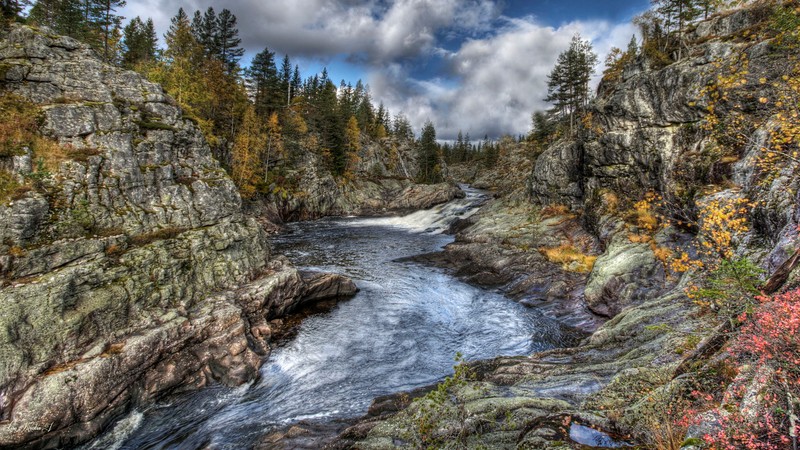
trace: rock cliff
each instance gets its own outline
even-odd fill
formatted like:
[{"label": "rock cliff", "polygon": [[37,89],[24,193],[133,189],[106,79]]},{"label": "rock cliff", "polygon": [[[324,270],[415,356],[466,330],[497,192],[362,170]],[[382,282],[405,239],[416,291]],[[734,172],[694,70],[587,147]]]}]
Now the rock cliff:
[{"label": "rock cliff", "polygon": [[0,79],[6,100],[32,104],[39,115],[39,132],[57,146],[23,146],[5,151],[0,158],[3,174],[18,188],[0,204],[0,273],[0,447],[58,448],[85,440],[126,409],[169,392],[201,386],[214,380],[234,385],[253,379],[270,348],[270,320],[292,311],[299,303],[332,295],[353,295],[356,286],[339,277],[304,277],[283,258],[271,255],[266,233],[255,219],[243,215],[237,188],[213,158],[199,129],[158,86],[133,73],[101,63],[90,48],[69,38],[48,35],[45,31],[14,25],[0,38]]},{"label": "rock cliff", "polygon": [[264,199],[260,199],[246,205],[256,214],[265,216],[275,222],[307,220],[328,216],[359,216],[399,214],[413,210],[426,209],[453,199],[463,197],[464,193],[453,183],[417,184],[413,181],[417,170],[417,166],[414,147],[407,141],[400,142],[387,138],[380,142],[369,142],[366,138],[359,153],[359,159],[351,179],[335,178],[316,153],[302,147],[287,165],[285,177],[290,189],[280,190]]}]

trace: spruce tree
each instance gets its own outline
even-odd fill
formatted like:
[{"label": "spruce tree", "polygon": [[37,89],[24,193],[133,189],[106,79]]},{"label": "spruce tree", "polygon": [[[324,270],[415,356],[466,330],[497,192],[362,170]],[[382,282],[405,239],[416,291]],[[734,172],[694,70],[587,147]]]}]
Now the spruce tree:
[{"label": "spruce tree", "polygon": [[459,130],[458,134],[453,146],[453,150],[455,155],[455,159],[458,163],[463,161],[462,149],[463,147],[463,131]]},{"label": "spruce tree", "polygon": [[292,67],[290,59],[288,55],[285,55],[283,59],[280,71],[281,82],[280,89],[284,93],[285,97],[285,103],[287,107],[290,106],[293,93],[292,92],[291,80],[292,76]]},{"label": "spruce tree", "polygon": [[667,33],[674,31],[677,35],[678,49],[677,47],[678,60],[682,59],[682,52],[684,44],[684,40],[683,36],[686,25],[697,19],[702,13],[699,0],[650,0],[656,13],[663,18],[666,28]]},{"label": "spruce tree", "polygon": [[203,50],[192,34],[190,22],[184,10],[180,8],[177,15],[171,19],[171,25],[165,36],[167,47],[164,53],[163,66],[160,70],[153,74],[157,81],[162,83],[181,105],[195,115],[199,115],[201,107],[198,105],[206,104],[209,91],[208,87],[204,86],[203,71]]},{"label": "spruce tree", "polygon": [[393,128],[393,134],[395,138],[401,141],[410,141],[414,139],[414,134],[408,118],[401,113],[399,113],[394,117]]},{"label": "spruce tree", "polygon": [[291,86],[292,98],[293,98],[301,94],[302,88],[302,81],[298,65],[295,65],[294,70],[291,81]]},{"label": "spruce tree", "polygon": [[420,140],[417,146],[417,160],[419,168],[418,177],[418,181],[424,183],[433,183],[441,181],[441,169],[438,145],[436,141],[436,134],[434,126],[431,121],[427,121],[422,130]]},{"label": "spruce tree", "polygon": [[271,114],[276,112],[284,105],[283,100],[283,94],[278,73],[274,60],[274,54],[267,47],[254,57],[250,67],[246,72],[254,100],[256,111],[264,119],[268,118]]},{"label": "spruce tree", "polygon": [[205,52],[208,57],[219,57],[220,49],[218,34],[218,23],[217,16],[213,7],[209,7],[204,14],[199,11],[196,11],[193,18],[191,27],[192,33],[197,41],[203,46]]},{"label": "spruce tree", "polygon": [[316,108],[318,116],[316,125],[320,135],[322,147],[331,153],[332,172],[337,175],[344,175],[347,164],[347,160],[343,145],[344,137],[345,120],[340,112],[337,95],[337,89],[334,83],[328,79],[327,70],[324,70],[320,85],[318,98],[316,102]]},{"label": "spruce tree", "polygon": [[157,39],[152,19],[148,19],[146,23],[142,22],[139,17],[134,17],[123,30],[123,46],[122,63],[124,67],[131,69],[135,68],[140,63],[155,61],[157,47]]},{"label": "spruce tree", "polygon": [[218,46],[218,57],[223,63],[228,74],[236,74],[238,71],[238,62],[244,54],[244,49],[239,47],[242,41],[238,36],[240,31],[236,28],[237,22],[236,16],[231,13],[228,9],[223,9],[219,14],[217,18],[217,27],[216,42]]},{"label": "spruce tree", "polygon": [[99,28],[102,36],[101,41],[104,61],[111,62],[115,59],[116,53],[114,44],[120,28],[123,17],[116,14],[117,10],[126,6],[126,0],[91,0],[94,5],[94,13],[95,17],[93,25]]},{"label": "spruce tree", "polygon": [[82,0],[37,0],[34,4],[29,15],[29,20],[35,24],[49,27],[56,33],[66,35],[81,40],[86,41],[89,36],[89,18]]},{"label": "spruce tree", "polygon": [[18,18],[20,14],[25,8],[31,4],[31,0],[2,0],[0,3],[0,10],[4,19],[9,20],[13,20]]}]

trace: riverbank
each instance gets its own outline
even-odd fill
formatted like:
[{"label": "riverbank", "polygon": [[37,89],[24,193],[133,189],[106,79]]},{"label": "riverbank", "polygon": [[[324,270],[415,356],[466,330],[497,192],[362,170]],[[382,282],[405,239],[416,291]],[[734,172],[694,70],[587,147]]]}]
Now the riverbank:
[{"label": "riverbank", "polygon": [[[361,290],[356,296],[319,315],[309,315],[279,347],[273,349],[254,384],[240,391],[216,387],[177,397],[143,412],[138,426],[116,442],[124,449],[135,448],[155,442],[245,448],[255,445],[317,446],[356,417],[364,414],[375,397],[433,384],[448,374],[459,351],[472,360],[504,355],[518,355],[561,346],[573,339],[571,331],[554,320],[492,292],[456,280],[443,271],[403,260],[413,255],[438,250],[453,240],[451,236],[417,229],[424,224],[435,230],[446,229],[453,219],[471,214],[475,205],[474,191],[467,190],[469,197],[403,217],[365,218],[335,218],[289,224],[289,232],[273,237],[275,251],[285,254],[295,264],[305,270],[332,272],[354,279]],[[301,435],[302,427],[309,427],[314,436]]]}]

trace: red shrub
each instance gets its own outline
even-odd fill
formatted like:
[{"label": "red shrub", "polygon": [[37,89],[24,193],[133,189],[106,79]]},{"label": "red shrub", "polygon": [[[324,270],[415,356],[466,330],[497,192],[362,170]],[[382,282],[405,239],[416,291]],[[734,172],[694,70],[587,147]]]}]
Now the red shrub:
[{"label": "red shrub", "polygon": [[800,394],[800,289],[791,292],[770,298],[759,298],[761,304],[749,318],[745,313],[739,319],[745,323],[731,347],[731,354],[736,361],[753,363],[755,376],[751,379],[729,387],[721,403],[729,413],[720,415],[720,430],[703,437],[710,448],[729,450],[745,449],[752,450],[780,450],[792,447],[792,435],[796,432],[793,415],[798,413]]}]

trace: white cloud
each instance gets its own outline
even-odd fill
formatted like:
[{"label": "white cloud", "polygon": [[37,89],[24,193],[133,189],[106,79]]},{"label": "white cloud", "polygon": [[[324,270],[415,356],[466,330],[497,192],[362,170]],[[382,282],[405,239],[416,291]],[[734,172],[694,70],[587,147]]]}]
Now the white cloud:
[{"label": "white cloud", "polygon": [[[454,137],[460,129],[475,136],[525,133],[528,129],[531,111],[545,109],[546,77],[560,52],[566,49],[573,34],[577,32],[592,41],[601,62],[612,45],[625,46],[635,30],[631,24],[615,24],[602,21],[569,23],[556,28],[540,24],[534,17],[517,18],[499,17],[501,0],[299,0],[285,1],[237,0],[213,5],[217,11],[227,7],[237,16],[243,45],[251,55],[265,48],[297,58],[329,59],[343,54],[352,62],[363,67],[375,99],[384,101],[391,111],[405,113],[418,131],[427,119],[436,123],[438,135],[446,139]],[[168,28],[170,18],[183,6],[189,14],[212,6],[212,0],[130,0],[122,14],[129,16],[153,17],[160,34]],[[439,41],[454,37],[449,50]],[[420,69],[431,62],[434,66],[443,61],[442,68]],[[420,72],[427,72],[426,79],[413,79]],[[468,36],[455,51],[452,44],[462,40]]]},{"label": "white cloud", "polygon": [[[625,46],[636,29],[630,24],[613,24],[606,22],[574,22],[555,28],[539,24],[532,18],[519,19],[507,19],[507,24],[491,37],[466,41],[456,52],[449,54],[450,70],[454,79],[420,81],[407,78],[409,73],[395,69],[391,71],[377,69],[371,73],[369,80],[377,98],[383,100],[393,111],[405,111],[414,126],[418,128],[427,120],[432,120],[437,126],[437,135],[445,139],[452,138],[461,130],[475,138],[485,135],[496,136],[506,133],[515,134],[525,133],[529,128],[531,112],[548,108],[545,102],[547,77],[559,53],[567,48],[572,36],[577,33],[592,41],[595,51],[602,61],[612,46]],[[595,79],[594,84],[599,80],[599,74]]]},{"label": "white cloud", "polygon": [[191,15],[196,10],[203,11],[211,5],[218,11],[227,7],[237,16],[243,47],[256,53],[265,47],[299,57],[324,57],[339,53],[357,56],[372,64],[382,64],[392,60],[415,57],[433,50],[437,33],[447,29],[470,30],[488,30],[500,10],[493,0],[304,0],[280,1],[242,0],[221,4],[207,0],[140,0],[131,2],[123,12],[128,17],[140,16],[153,18],[161,33],[169,27],[169,18],[177,13],[178,8],[182,7]]}]

